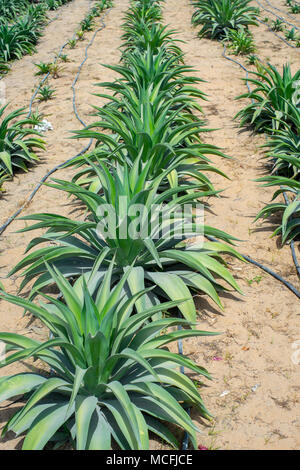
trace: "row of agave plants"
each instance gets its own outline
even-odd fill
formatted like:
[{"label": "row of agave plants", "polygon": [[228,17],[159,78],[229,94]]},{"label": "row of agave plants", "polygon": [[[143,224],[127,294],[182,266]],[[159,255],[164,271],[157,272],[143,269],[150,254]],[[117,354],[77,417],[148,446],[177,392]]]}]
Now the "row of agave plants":
[{"label": "row of agave plants", "polygon": [[253,86],[253,90],[237,98],[249,98],[252,102],[239,112],[236,117],[241,120],[241,125],[249,125],[256,131],[265,133],[269,136],[265,146],[268,150],[266,157],[270,175],[257,179],[264,183],[265,187],[276,187],[272,201],[280,197],[282,201],[268,203],[259,213],[256,219],[269,217],[275,215],[280,217],[280,223],[272,235],[281,235],[282,244],[299,239],[300,227],[300,101],[300,69],[293,74],[289,63],[283,66],[282,73],[275,67],[270,64],[265,65],[257,62],[258,71],[252,73],[256,76],[248,80]]},{"label": "row of agave plants", "polygon": [[[175,209],[187,203],[192,207],[217,193],[208,177],[207,172],[221,173],[209,160],[209,154],[224,156],[217,148],[202,142],[200,133],[208,130],[199,116],[201,109],[197,101],[206,96],[196,87],[201,80],[193,75],[193,69],[185,64],[175,33],[162,25],[161,2],[156,0],[133,0],[125,17],[121,64],[110,68],[119,76],[115,81],[101,84],[109,92],[98,95],[109,99],[103,108],[95,106],[97,121],[84,130],[75,132],[74,138],[94,138],[96,143],[92,152],[73,163],[77,175],[71,181],[55,179],[48,185],[76,198],[84,215],[76,219],[54,214],[36,214],[22,219],[36,222],[22,231],[46,228],[46,232],[31,241],[27,250],[39,247],[29,254],[12,270],[11,274],[22,270],[23,281],[20,288],[31,285],[30,297],[14,296],[2,290],[1,299],[22,307],[41,321],[50,331],[49,341],[41,342],[15,333],[0,333],[0,339],[6,346],[6,355],[1,367],[31,358],[45,363],[44,372],[17,373],[0,379],[0,401],[19,396],[23,405],[4,426],[3,434],[11,430],[18,435],[26,434],[22,449],[41,449],[50,442],[69,442],[77,449],[109,449],[116,445],[122,449],[149,449],[149,433],[153,433],[175,448],[180,448],[180,430],[187,432],[192,448],[197,447],[197,428],[187,411],[191,407],[205,419],[211,419],[193,380],[182,372],[182,367],[202,380],[211,378],[206,370],[187,357],[170,351],[167,344],[189,337],[199,337],[217,334],[197,329],[194,295],[206,294],[222,309],[219,293],[229,289],[241,291],[228,269],[222,253],[242,259],[232,246],[234,237],[210,226],[201,227],[203,233],[218,238],[219,242],[193,240],[198,221],[192,214],[189,222],[175,215]],[[131,210],[137,203],[147,209],[158,207],[163,215],[160,219],[148,215],[149,211],[139,219],[141,236],[132,236],[128,228],[134,220]],[[104,222],[104,214],[107,207],[114,208],[107,226]],[[55,298],[47,293],[54,285],[58,288],[59,296]]]},{"label": "row of agave plants", "polygon": [[[39,161],[40,154],[45,148],[46,143],[41,133],[37,130],[43,119],[43,115],[37,111],[27,114],[24,108],[17,109],[9,113],[6,112],[7,104],[0,108],[0,193],[4,191],[3,186],[3,182],[13,177],[15,173],[21,171],[26,172],[35,164]],[[82,33],[87,30],[91,30],[95,27],[94,18],[100,16],[102,12],[112,6],[111,0],[96,1],[80,24],[81,30],[76,33]],[[60,65],[56,63],[45,63],[41,62],[38,66],[39,70],[36,75],[41,75],[50,73],[55,77],[60,69]],[[46,100],[45,94],[49,93],[51,89],[49,85],[41,86],[37,99],[42,100]],[[15,15],[22,11],[19,3],[14,10],[12,4],[7,5]],[[33,8],[40,7],[41,11],[45,11],[43,4],[40,3]],[[63,60],[63,55],[59,57]],[[30,15],[29,11],[26,15]],[[24,9],[26,4],[24,3]]]},{"label": "row of agave plants", "polygon": [[[284,65],[282,73],[275,67],[270,64],[264,64],[254,55],[251,62],[257,67],[257,72],[250,72],[253,77],[248,79],[249,83],[253,86],[253,90],[237,97],[237,99],[248,99],[252,101],[234,117],[240,120],[241,126],[250,126],[256,131],[265,133],[270,136],[266,145],[269,150],[266,156],[268,160],[267,165],[270,170],[271,175],[258,179],[268,186],[275,186],[276,190],[273,196],[273,200],[285,194],[290,196],[284,200],[267,204],[259,213],[256,219],[269,217],[275,214],[281,216],[281,222],[273,234],[281,234],[282,243],[290,242],[299,236],[300,228],[300,184],[299,180],[300,170],[300,69],[293,75],[289,64]],[[195,11],[191,20],[194,25],[203,24],[199,35],[219,39],[226,38],[229,31],[238,31],[251,25],[255,25],[257,12],[251,5],[249,0],[194,0]]]},{"label": "row of agave plants", "polygon": [[16,59],[20,59],[24,54],[31,54],[35,51],[35,47],[42,35],[42,30],[47,22],[47,10],[48,10],[67,3],[71,0],[44,0],[38,3],[27,0],[0,0],[0,73],[9,71],[9,62]]}]

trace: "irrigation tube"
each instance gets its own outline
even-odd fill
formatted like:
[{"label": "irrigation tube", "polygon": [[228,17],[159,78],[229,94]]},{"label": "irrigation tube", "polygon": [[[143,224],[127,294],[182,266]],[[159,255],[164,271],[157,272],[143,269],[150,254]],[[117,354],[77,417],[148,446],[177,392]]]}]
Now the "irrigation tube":
[{"label": "irrigation tube", "polygon": [[[282,10],[277,7],[276,7],[273,5],[267,0],[265,0],[268,5],[275,10],[276,10],[293,19],[294,20],[296,20],[295,16],[290,15],[289,13],[284,11],[285,10]],[[296,0],[294,0],[294,4],[295,3],[299,5],[299,2],[296,2]]]},{"label": "irrigation tube", "polygon": [[[10,217],[6,220],[4,224],[0,226],[0,234],[1,236],[8,226],[14,221],[33,199],[38,191],[50,176],[57,171],[83,154],[88,151],[92,144],[93,140],[94,139],[90,139],[88,145],[77,154],[73,156],[67,160],[56,166],[47,173],[36,186],[27,199],[17,211]],[[77,111],[75,101],[75,86],[77,82],[82,68],[88,57],[87,52],[88,48],[92,45],[95,39],[97,33],[104,29],[106,26],[104,19],[111,10],[111,7],[103,15],[100,20],[102,24],[100,28],[96,31],[91,40],[87,46],[85,50],[85,57],[80,65],[77,73],[72,85],[73,95],[73,107],[74,113],[76,117],[83,126],[86,127],[84,123],[80,118]],[[41,84],[41,82],[38,88],[33,96],[31,100],[30,107],[30,114],[31,112],[32,104],[35,97]],[[65,46],[66,47],[67,43],[61,47],[60,54]]]},{"label": "irrigation tube", "polygon": [[[300,293],[292,284],[276,273],[269,268],[254,260],[248,256],[242,254],[241,256],[247,261],[263,270],[281,282],[290,290],[300,299]],[[218,240],[213,237],[206,235],[204,236],[209,240],[213,242],[219,242],[219,240]]]},{"label": "irrigation tube", "polygon": [[[88,58],[88,50],[93,43],[97,34],[102,30],[105,28],[104,18],[108,15],[112,8],[110,8],[106,10],[106,12],[101,16],[100,20],[101,26],[95,31],[93,36],[89,43],[88,44],[85,49],[85,56],[78,69],[78,71],[74,80],[71,87],[73,92],[73,109],[76,116],[79,121],[83,126],[84,127],[88,127],[80,117],[77,111],[76,102],[76,96],[75,87],[81,72],[81,70],[83,66]],[[92,143],[93,139],[91,139],[90,144]]]},{"label": "irrigation tube", "polygon": [[292,48],[296,49],[296,46],[295,46],[291,44],[284,38],[271,29],[270,26],[265,23],[258,18],[256,16],[256,21],[257,21],[261,24],[267,26],[268,30],[272,33],[287,45]]},{"label": "irrigation tube", "polygon": [[[299,31],[300,31],[300,28],[296,26],[292,23],[288,21],[284,18],[278,15],[271,10],[267,8],[266,8],[261,4],[259,0],[255,0],[258,5],[265,11],[266,11],[270,13],[285,23],[291,26]],[[275,9],[275,7],[274,7],[268,2],[271,7]],[[293,19],[289,14],[286,15],[290,17]],[[279,11],[281,11],[280,9]]]}]

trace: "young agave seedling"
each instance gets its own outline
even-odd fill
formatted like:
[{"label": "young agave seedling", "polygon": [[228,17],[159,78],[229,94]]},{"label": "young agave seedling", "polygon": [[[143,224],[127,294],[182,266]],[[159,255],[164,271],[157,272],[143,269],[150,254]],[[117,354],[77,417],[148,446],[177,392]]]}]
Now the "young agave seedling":
[{"label": "young agave seedling", "polygon": [[300,5],[296,4],[292,4],[290,7],[290,11],[294,14],[299,14],[300,12]]},{"label": "young agave seedling", "polygon": [[101,12],[106,9],[114,7],[113,6],[113,0],[101,0],[96,3],[95,7],[99,9],[100,13]]},{"label": "young agave seedling", "polygon": [[60,60],[65,63],[69,62],[69,59],[67,54],[61,54],[59,57]]},{"label": "young agave seedling", "polygon": [[50,63],[50,68],[49,70],[51,74],[54,79],[58,79],[60,75],[59,75],[63,70],[64,68],[60,65],[56,63],[52,63],[51,65]]},{"label": "young agave seedling", "polygon": [[247,64],[250,65],[255,65],[258,60],[259,60],[258,56],[254,54],[251,54],[247,56]]},{"label": "young agave seedling", "polygon": [[68,42],[68,44],[70,48],[70,49],[74,49],[75,48],[77,44],[77,40],[75,39],[70,39]]},{"label": "young agave seedling", "polygon": [[30,118],[32,122],[32,127],[39,125],[42,121],[44,117],[44,115],[42,113],[41,114],[37,108],[36,110],[32,112]]},{"label": "young agave seedling", "polygon": [[92,16],[87,16],[87,17],[83,19],[80,23],[81,29],[83,31],[92,31],[94,29],[95,25],[94,20]]},{"label": "young agave seedling", "polygon": [[39,99],[39,101],[47,101],[53,98],[55,94],[55,89],[52,89],[50,85],[44,85],[44,86],[40,88],[38,95]]},{"label": "young agave seedling", "polygon": [[50,72],[51,63],[47,63],[41,62],[40,63],[36,63],[34,64],[37,68],[38,66],[38,71],[34,74],[37,75],[45,75]]},{"label": "young agave seedling", "polygon": [[81,41],[82,40],[84,39],[84,33],[86,33],[82,30],[80,30],[76,32],[77,39]]},{"label": "young agave seedling", "polygon": [[291,28],[291,30],[288,30],[285,34],[286,39],[291,41],[295,41],[298,40],[298,37],[296,33],[295,28]]},{"label": "young agave seedling", "polygon": [[228,29],[225,39],[226,42],[228,42],[228,47],[232,50],[235,55],[242,54],[247,54],[255,52],[256,48],[255,43],[254,45],[253,37],[250,32],[247,31],[243,28],[239,28],[238,30]]},{"label": "young agave seedling", "polygon": [[279,20],[281,19],[277,19],[273,21],[272,20],[271,29],[274,31],[283,31],[284,25],[283,21]]}]

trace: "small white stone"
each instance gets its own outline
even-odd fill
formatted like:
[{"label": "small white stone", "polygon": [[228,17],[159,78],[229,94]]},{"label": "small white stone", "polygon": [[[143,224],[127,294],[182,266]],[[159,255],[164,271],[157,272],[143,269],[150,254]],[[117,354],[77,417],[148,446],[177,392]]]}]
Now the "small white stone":
[{"label": "small white stone", "polygon": [[43,119],[41,123],[39,125],[35,125],[34,129],[38,131],[39,132],[45,132],[51,130],[53,130],[53,127],[51,123],[45,119]]},{"label": "small white stone", "polygon": [[260,385],[261,384],[256,384],[251,388],[252,392],[256,392],[258,388]]}]

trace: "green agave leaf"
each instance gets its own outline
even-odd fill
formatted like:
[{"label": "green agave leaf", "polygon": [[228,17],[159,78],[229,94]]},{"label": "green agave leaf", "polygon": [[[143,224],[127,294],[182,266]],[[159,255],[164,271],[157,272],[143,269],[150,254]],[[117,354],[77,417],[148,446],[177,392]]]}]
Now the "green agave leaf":
[{"label": "green agave leaf", "polygon": [[190,299],[180,303],[178,307],[184,317],[189,321],[194,322],[196,318],[196,312],[194,303],[191,295],[189,290],[179,276],[165,272],[163,273],[154,272],[147,271],[145,274],[146,278],[149,279],[156,284],[167,294],[170,299],[174,301],[176,300],[180,301],[184,298]]},{"label": "green agave leaf", "polygon": [[36,374],[26,373],[22,373],[12,376],[3,378],[0,382],[0,400],[1,402],[9,399],[18,395],[22,395],[26,393],[31,391],[36,388],[40,385],[44,384],[47,379],[46,378]]},{"label": "green agave leaf", "polygon": [[89,431],[86,444],[86,449],[91,450],[111,450],[111,429],[106,419],[97,406],[92,416],[89,426]]},{"label": "green agave leaf", "polygon": [[76,450],[85,450],[88,437],[91,420],[93,414],[96,409],[98,401],[96,397],[92,396],[84,397],[79,396],[76,400],[75,412],[76,422]]},{"label": "green agave leaf", "polygon": [[69,415],[67,415],[68,406],[69,406],[68,402],[64,402],[60,403],[54,404],[52,406],[44,410],[37,416],[25,438],[22,449],[25,450],[42,450],[47,443],[55,433],[67,420],[74,412],[74,407],[69,411]]}]

